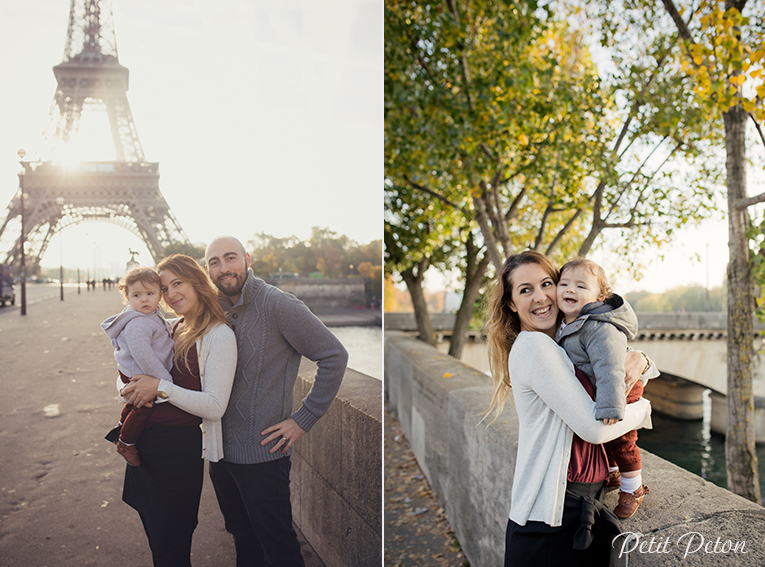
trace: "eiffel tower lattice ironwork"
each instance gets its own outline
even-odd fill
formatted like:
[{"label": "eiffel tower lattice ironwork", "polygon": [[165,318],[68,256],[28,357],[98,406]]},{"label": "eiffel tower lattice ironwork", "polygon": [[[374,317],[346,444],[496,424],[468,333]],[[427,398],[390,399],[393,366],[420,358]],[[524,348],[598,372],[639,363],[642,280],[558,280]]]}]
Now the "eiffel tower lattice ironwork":
[{"label": "eiffel tower lattice ironwork", "polygon": [[[53,235],[66,227],[88,221],[105,221],[122,226],[143,240],[156,263],[161,259],[167,246],[175,242],[189,244],[188,239],[159,189],[158,163],[146,162],[127,100],[129,69],[119,64],[110,0],[72,0],[63,62],[53,68],[57,83],[49,124],[44,136],[44,157],[22,162],[23,170],[19,175],[19,189],[9,205],[4,218],[0,218],[0,244],[7,252],[5,262],[18,271],[21,246],[25,242],[27,273],[35,273]],[[68,166],[57,158],[78,131],[83,112],[106,112],[115,152],[115,160],[82,162]]]}]

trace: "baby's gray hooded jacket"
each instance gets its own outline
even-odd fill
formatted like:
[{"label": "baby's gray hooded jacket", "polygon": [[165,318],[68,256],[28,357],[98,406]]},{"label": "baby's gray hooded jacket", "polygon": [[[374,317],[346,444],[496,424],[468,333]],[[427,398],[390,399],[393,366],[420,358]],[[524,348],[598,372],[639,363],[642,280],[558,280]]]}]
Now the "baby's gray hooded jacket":
[{"label": "baby's gray hooded jacket", "polygon": [[625,380],[625,368],[627,348],[627,341],[634,339],[638,329],[637,317],[628,302],[615,294],[604,302],[596,302],[585,305],[577,319],[564,327],[559,338],[559,343],[564,349],[575,366],[587,374],[596,391],[596,419],[616,418],[623,419],[626,405]]}]

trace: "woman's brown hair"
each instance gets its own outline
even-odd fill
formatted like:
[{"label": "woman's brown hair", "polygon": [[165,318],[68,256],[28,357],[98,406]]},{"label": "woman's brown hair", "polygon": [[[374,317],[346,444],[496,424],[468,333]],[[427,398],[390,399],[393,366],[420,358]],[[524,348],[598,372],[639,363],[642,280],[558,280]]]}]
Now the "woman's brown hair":
[{"label": "woman's brown hair", "polygon": [[180,254],[174,254],[162,260],[157,267],[157,273],[167,270],[171,272],[182,281],[190,283],[196,292],[199,306],[194,313],[184,313],[184,327],[180,334],[175,340],[175,346],[174,361],[182,360],[188,369],[187,354],[198,338],[202,337],[211,329],[221,323],[228,324],[226,316],[218,301],[218,292],[207,273],[196,260],[188,256]]},{"label": "woman's brown hair", "polygon": [[519,315],[511,309],[512,297],[512,274],[518,267],[528,264],[538,264],[548,273],[556,285],[559,279],[559,272],[551,260],[543,254],[532,250],[528,250],[508,257],[504,263],[500,274],[489,296],[487,309],[489,317],[485,327],[487,336],[489,365],[494,384],[494,388],[490,406],[484,417],[495,411],[495,419],[502,413],[505,401],[511,390],[508,362],[509,353],[521,329]]}]

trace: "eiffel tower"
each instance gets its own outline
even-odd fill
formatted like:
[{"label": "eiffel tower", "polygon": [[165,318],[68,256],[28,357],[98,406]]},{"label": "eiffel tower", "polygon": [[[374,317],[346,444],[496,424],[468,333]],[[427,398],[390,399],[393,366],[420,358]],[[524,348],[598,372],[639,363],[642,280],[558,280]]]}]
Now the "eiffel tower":
[{"label": "eiffel tower", "polygon": [[[36,274],[52,236],[66,227],[88,221],[109,222],[123,227],[142,239],[156,263],[163,257],[165,248],[172,243],[190,243],[159,189],[158,163],[146,162],[127,99],[129,73],[127,68],[119,64],[110,0],[72,0],[63,62],[53,68],[57,86],[44,139],[44,157],[26,162],[20,150],[23,172],[19,173],[19,188],[0,221],[0,245],[8,251],[4,263],[12,265],[14,272],[19,272],[22,242],[25,242],[27,273]],[[78,132],[83,113],[105,112],[107,116],[114,150],[114,161],[91,161],[68,165],[59,159],[70,141]]]}]

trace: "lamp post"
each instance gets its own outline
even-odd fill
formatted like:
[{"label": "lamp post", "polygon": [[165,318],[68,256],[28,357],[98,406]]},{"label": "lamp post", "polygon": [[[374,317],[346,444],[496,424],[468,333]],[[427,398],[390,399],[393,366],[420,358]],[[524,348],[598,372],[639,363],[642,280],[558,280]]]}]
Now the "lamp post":
[{"label": "lamp post", "polygon": [[[63,243],[62,230],[59,231],[60,253],[60,300],[64,302],[64,288],[63,253]],[[55,201],[61,208],[61,214],[63,218],[63,207],[65,200],[63,197],[58,197]]]},{"label": "lamp post", "polygon": [[[25,246],[25,240],[26,236],[25,229],[24,185],[25,168],[19,172],[19,180],[21,192],[21,267],[20,271],[21,291],[21,315],[26,317],[26,269]],[[26,154],[25,149],[19,149],[17,153],[22,162]]]}]

